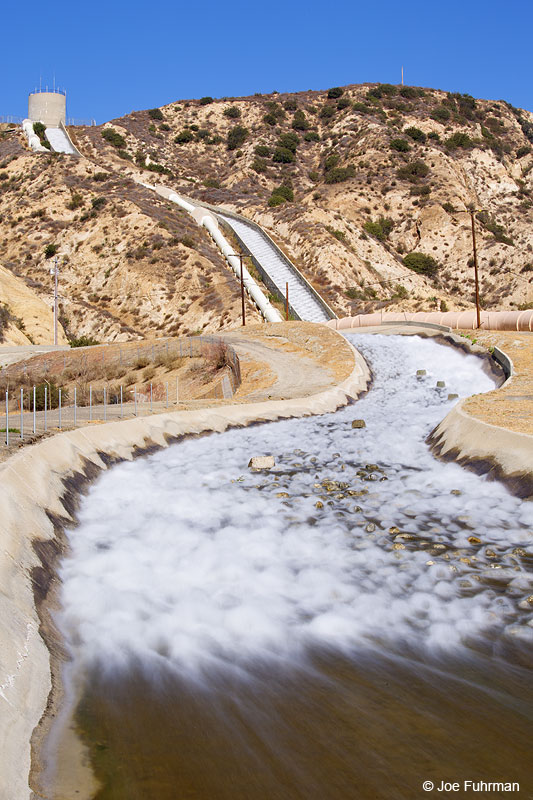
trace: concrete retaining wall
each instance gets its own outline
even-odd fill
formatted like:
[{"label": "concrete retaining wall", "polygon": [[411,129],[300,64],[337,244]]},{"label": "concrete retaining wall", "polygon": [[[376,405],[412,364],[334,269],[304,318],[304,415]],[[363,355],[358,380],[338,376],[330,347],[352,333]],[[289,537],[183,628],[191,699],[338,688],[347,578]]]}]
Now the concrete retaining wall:
[{"label": "concrete retaining wall", "polygon": [[68,497],[66,482],[78,473],[93,474],[107,468],[110,459],[131,459],[146,446],[165,447],[179,436],[207,431],[223,431],[230,426],[331,412],[366,390],[370,381],[370,373],[364,360],[354,349],[354,366],[351,375],[338,386],[305,398],[228,406],[170,413],[69,431],[22,450],[0,468],[0,507],[3,513],[0,533],[0,800],[26,800],[30,797],[31,737],[45,710],[51,689],[50,655],[39,632],[42,622],[37,612],[36,601],[48,592],[47,578],[38,555],[58,551],[53,518],[71,523],[72,497]]}]

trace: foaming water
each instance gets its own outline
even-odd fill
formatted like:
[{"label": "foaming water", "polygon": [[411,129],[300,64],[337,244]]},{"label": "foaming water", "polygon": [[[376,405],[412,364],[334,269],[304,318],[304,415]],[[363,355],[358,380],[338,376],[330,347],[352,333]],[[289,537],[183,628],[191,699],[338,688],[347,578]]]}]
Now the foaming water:
[{"label": "foaming water", "polygon": [[[325,647],[348,655],[370,647],[399,651],[452,652],[469,647],[488,652],[521,654],[532,645],[533,504],[520,502],[501,485],[432,458],[424,439],[452,406],[447,393],[464,396],[489,390],[495,386],[476,358],[418,337],[353,336],[349,337],[371,363],[375,379],[370,393],[355,405],[322,417],[280,422],[188,440],[144,459],[119,465],[100,477],[83,501],[77,528],[69,533],[71,551],[61,568],[63,610],[59,620],[75,664],[114,670],[140,664],[176,669],[181,675],[198,676],[216,665],[238,669],[255,660],[274,659],[300,664],[309,650]],[[266,474],[251,474],[246,466],[251,455],[273,454],[277,467]],[[351,429],[354,417],[366,420],[365,429]],[[445,380],[446,388],[436,389],[436,380]]]}]

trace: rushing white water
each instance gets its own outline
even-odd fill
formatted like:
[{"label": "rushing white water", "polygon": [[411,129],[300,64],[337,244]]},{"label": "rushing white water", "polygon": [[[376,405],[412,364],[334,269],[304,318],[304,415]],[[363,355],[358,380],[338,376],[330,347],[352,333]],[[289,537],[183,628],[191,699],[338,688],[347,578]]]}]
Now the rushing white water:
[{"label": "rushing white water", "polygon": [[[420,337],[350,336],[371,363],[376,381],[365,399],[332,415],[269,424],[187,440],[149,457],[115,467],[99,478],[82,503],[78,527],[69,533],[72,550],[61,569],[63,608],[60,623],[77,662],[119,666],[136,657],[187,668],[248,658],[302,655],[308,645],[331,646],[350,651],[374,642],[432,648],[455,648],[468,642],[517,640],[527,647],[533,639],[532,607],[526,598],[532,593],[533,506],[510,495],[504,486],[432,457],[424,440],[452,405],[448,392],[464,396],[494,388],[479,360]],[[252,474],[246,467],[251,455],[274,454],[277,467],[268,474]],[[353,418],[365,418],[367,427],[358,431],[351,428]],[[427,369],[427,376],[416,378],[416,369]],[[436,389],[436,380],[445,380],[446,389]]]}]

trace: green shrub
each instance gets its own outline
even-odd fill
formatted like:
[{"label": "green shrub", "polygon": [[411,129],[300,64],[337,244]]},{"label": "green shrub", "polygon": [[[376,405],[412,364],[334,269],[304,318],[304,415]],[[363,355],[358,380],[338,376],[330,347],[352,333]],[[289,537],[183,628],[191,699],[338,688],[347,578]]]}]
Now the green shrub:
[{"label": "green shrub", "polygon": [[355,168],[351,165],[350,165],[346,167],[336,167],[326,172],[325,179],[326,184],[333,184],[343,182],[355,176]]},{"label": "green shrub", "polygon": [[[57,408],[59,405],[59,387],[52,381],[35,385],[35,408],[40,411],[44,410],[45,394],[45,388],[46,390],[46,400],[47,408]],[[62,388],[62,404],[65,403],[68,398],[68,391],[66,388]]]},{"label": "green shrub", "polygon": [[451,114],[449,109],[442,105],[435,108],[430,114],[431,118],[441,123],[444,123],[449,121],[451,117]]},{"label": "green shrub", "polygon": [[213,98],[210,96],[205,96],[200,99],[199,104],[203,106],[210,104],[214,102]]},{"label": "green shrub", "polygon": [[278,119],[275,114],[270,113],[263,115],[263,121],[267,124],[271,126],[273,126],[277,125],[278,121]]},{"label": "green shrub", "polygon": [[248,136],[249,132],[247,128],[242,126],[235,126],[229,130],[227,137],[227,149],[231,151],[239,148],[244,142]]},{"label": "green shrub", "polygon": [[70,339],[69,343],[72,348],[91,346],[100,344],[97,340],[88,336],[84,335],[75,339]]},{"label": "green shrub", "polygon": [[320,141],[320,136],[317,131],[313,130],[309,131],[304,134],[304,140],[307,142],[316,142]]},{"label": "green shrub", "polygon": [[239,108],[235,106],[230,106],[223,110],[224,117],[225,116],[231,119],[236,119],[241,117],[241,112]]},{"label": "green shrub", "polygon": [[259,156],[262,157],[269,157],[271,153],[270,149],[268,146],[264,145],[257,145],[254,149],[254,153]]},{"label": "green shrub", "polygon": [[265,159],[260,157],[256,157],[252,163],[251,167],[254,172],[259,173],[263,173],[267,171],[267,163]]},{"label": "green shrub", "polygon": [[522,146],[516,150],[516,158],[520,159],[521,158],[531,153],[531,148],[528,146]]},{"label": "green shrub", "polygon": [[332,153],[327,156],[324,162],[324,169],[326,172],[338,166],[340,160],[340,156],[336,153]]},{"label": "green shrub", "polygon": [[203,185],[208,188],[214,188],[218,189],[220,188],[220,184],[219,180],[213,178],[209,178],[205,180],[204,179]]},{"label": "green shrub", "polygon": [[380,84],[379,87],[382,94],[382,95],[393,96],[397,94],[397,87],[393,85],[384,83],[386,84]]},{"label": "green shrub", "polygon": [[105,205],[107,201],[105,197],[101,196],[93,198],[93,199],[91,204],[93,209],[97,210],[101,208]]},{"label": "green shrub", "polygon": [[308,175],[309,179],[315,183],[319,182],[320,180],[320,175],[318,171],[314,170],[308,173]]},{"label": "green shrub", "polygon": [[48,259],[54,256],[55,256],[59,249],[59,246],[51,243],[45,246],[44,252],[45,258]]},{"label": "green shrub", "polygon": [[426,134],[423,131],[416,127],[409,127],[402,132],[407,135],[413,140],[421,143],[425,143],[427,138]]},{"label": "green shrub", "polygon": [[352,107],[357,113],[368,114],[374,113],[374,109],[366,104],[359,102],[354,102]]},{"label": "green shrub", "polygon": [[390,148],[399,152],[409,152],[410,148],[409,144],[406,139],[396,138],[390,141]]},{"label": "green shrub", "polygon": [[295,156],[293,151],[285,147],[276,147],[273,155],[272,160],[277,163],[291,163],[295,161]]},{"label": "green shrub", "polygon": [[507,235],[504,227],[496,222],[487,212],[482,211],[477,214],[477,217],[487,230],[492,233],[496,241],[511,246],[514,244],[513,240]]},{"label": "green shrub", "polygon": [[323,119],[327,120],[332,118],[335,114],[336,110],[336,106],[329,104],[325,104],[321,109],[319,116]]},{"label": "green shrub", "polygon": [[71,201],[67,204],[67,208],[71,210],[76,210],[84,205],[84,201],[83,196],[79,193],[75,192],[72,194]]},{"label": "green shrub", "polygon": [[402,97],[412,99],[417,97],[418,93],[416,89],[412,87],[407,86],[403,86],[399,91],[399,93]]},{"label": "green shrub", "polygon": [[450,150],[458,148],[467,149],[475,147],[475,143],[468,134],[464,132],[457,131],[444,142],[446,148]]},{"label": "green shrub", "polygon": [[410,190],[410,195],[413,196],[422,196],[422,197],[430,195],[431,189],[428,184],[417,185],[419,184],[413,184]]},{"label": "green shrub", "polygon": [[178,144],[182,144],[190,142],[194,140],[194,135],[192,131],[188,129],[185,129],[178,133],[174,139],[174,142]]},{"label": "green shrub", "polygon": [[327,97],[330,99],[335,99],[339,98],[344,94],[344,90],[340,87],[333,87],[328,90]]},{"label": "green shrub", "polygon": [[108,180],[111,176],[109,173],[103,172],[95,172],[93,176],[93,180],[99,182],[104,182]]},{"label": "green shrub", "polygon": [[286,148],[290,150],[295,154],[297,147],[300,142],[299,136],[296,133],[290,132],[281,135],[278,140],[277,147]]},{"label": "green shrub", "polygon": [[133,159],[132,155],[127,152],[127,151],[123,149],[119,149],[118,151],[117,149],[117,154],[121,159],[132,161]]},{"label": "green shrub", "polygon": [[202,128],[204,129],[198,129],[196,136],[197,140],[202,141],[206,141],[208,138],[209,140],[210,132],[208,129]]},{"label": "green shrub", "polygon": [[163,120],[164,118],[163,114],[159,108],[153,108],[148,110],[149,117],[154,120]]},{"label": "green shrub", "polygon": [[307,119],[304,112],[301,110],[297,110],[293,117],[292,128],[295,130],[307,131],[310,126],[310,124]]},{"label": "green shrub", "polygon": [[268,201],[268,206],[271,207],[276,207],[286,202],[284,198],[282,196],[272,194]]},{"label": "green shrub", "polygon": [[456,210],[452,204],[448,201],[447,201],[442,204],[442,208],[448,213],[454,213]]},{"label": "green shrub", "polygon": [[416,252],[412,252],[403,257],[403,264],[408,268],[420,274],[424,274],[430,276],[434,275],[438,269],[438,265],[434,258],[431,256]]},{"label": "green shrub", "polygon": [[126,147],[126,142],[125,138],[114,129],[110,127],[104,129],[101,134],[104,139],[115,147],[122,149]]},{"label": "green shrub", "polygon": [[370,220],[366,221],[364,225],[364,230],[369,234],[381,241],[385,241],[388,237],[394,226],[394,223],[392,219],[380,216],[379,219],[374,221]]},{"label": "green shrub", "polygon": [[272,191],[268,204],[271,207],[275,207],[283,203],[288,202],[292,202],[294,199],[294,194],[292,189],[290,185],[285,184],[281,184]]},{"label": "green shrub", "polygon": [[163,131],[167,132],[171,130],[171,126],[166,123],[162,123],[160,126],[160,130]]},{"label": "green shrub", "polygon": [[284,108],[288,111],[294,111],[298,108],[298,104],[296,100],[293,98],[289,98],[285,101],[284,106]]},{"label": "green shrub", "polygon": [[415,160],[398,169],[396,174],[399,179],[406,180],[413,182],[417,182],[419,178],[426,177],[429,173],[429,168],[422,160]]},{"label": "green shrub", "polygon": [[339,110],[343,110],[351,106],[351,102],[349,98],[345,97],[343,97],[338,100],[337,105],[337,109]]},{"label": "green shrub", "polygon": [[440,136],[438,133],[438,132],[433,131],[428,134],[428,139],[430,139],[436,142],[440,142]]},{"label": "green shrub", "polygon": [[399,284],[394,287],[394,292],[391,299],[406,299],[409,295],[408,290],[402,285]]}]

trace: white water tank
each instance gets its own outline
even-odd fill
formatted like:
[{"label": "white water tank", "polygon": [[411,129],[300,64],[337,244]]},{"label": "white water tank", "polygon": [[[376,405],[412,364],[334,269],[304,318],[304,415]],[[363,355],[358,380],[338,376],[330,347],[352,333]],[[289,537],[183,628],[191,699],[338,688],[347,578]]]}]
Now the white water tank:
[{"label": "white water tank", "polygon": [[66,92],[57,90],[53,92],[37,92],[29,94],[28,105],[28,117],[33,122],[39,121],[43,123],[48,127],[59,127],[60,123],[66,124]]}]

